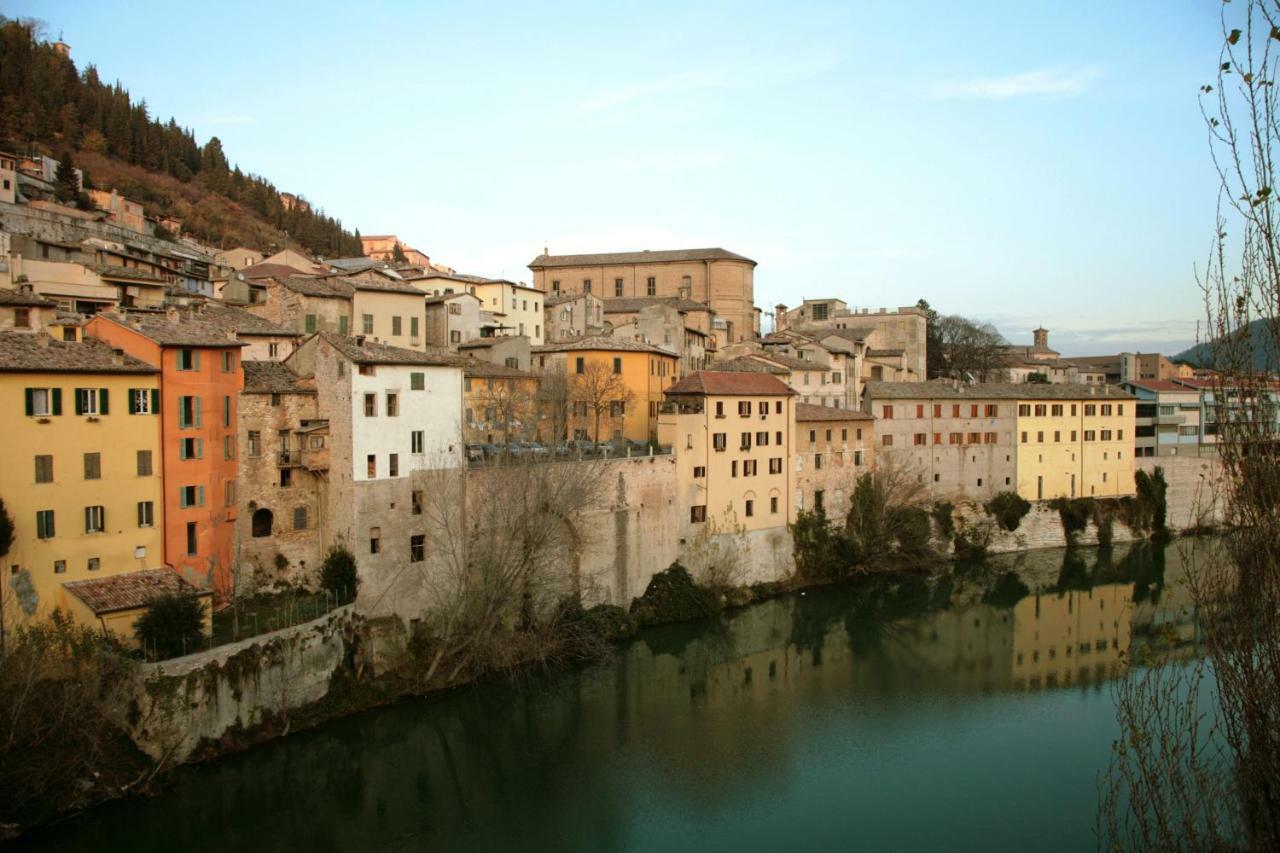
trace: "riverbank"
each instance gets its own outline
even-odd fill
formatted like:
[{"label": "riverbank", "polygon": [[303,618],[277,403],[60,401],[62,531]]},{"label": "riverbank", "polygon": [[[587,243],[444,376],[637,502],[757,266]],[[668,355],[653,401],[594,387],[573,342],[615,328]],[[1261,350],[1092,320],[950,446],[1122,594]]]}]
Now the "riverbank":
[{"label": "riverbank", "polygon": [[[1077,548],[1003,556],[937,573],[883,573],[828,587],[811,587],[721,612],[720,618],[644,628],[594,665],[525,668],[517,678],[491,677],[312,728],[295,714],[288,736],[251,750],[166,774],[155,798],[109,805],[65,824],[34,832],[18,850],[73,850],[91,846],[147,849],[161,844],[199,850],[240,842],[273,849],[432,846],[442,849],[682,849],[759,846],[801,831],[810,808],[821,808],[839,828],[899,849],[933,849],[948,836],[951,849],[980,849],[994,831],[1013,848],[1037,840],[1041,849],[1075,849],[1090,842],[1098,771],[1105,764],[1115,719],[1104,684],[1121,673],[1130,648],[1156,626],[1193,635],[1181,598],[1179,546],[1117,545],[1110,549]],[[897,820],[906,805],[931,820]],[[1010,593],[1003,579],[1012,571],[1024,589]],[[1057,793],[1049,805],[1040,794],[1048,785]]]}]

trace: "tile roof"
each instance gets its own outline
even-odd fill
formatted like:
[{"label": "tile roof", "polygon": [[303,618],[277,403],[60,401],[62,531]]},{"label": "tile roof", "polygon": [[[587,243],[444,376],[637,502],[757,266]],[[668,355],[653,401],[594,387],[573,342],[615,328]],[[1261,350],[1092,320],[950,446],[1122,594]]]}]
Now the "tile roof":
[{"label": "tile roof", "polygon": [[868,349],[865,356],[872,357],[884,357],[899,356],[904,354],[905,350],[901,348],[879,348],[875,349]]},{"label": "tile roof", "polygon": [[32,292],[27,292],[4,288],[0,288],[0,305],[23,307],[56,307],[57,303]]},{"label": "tile roof", "polygon": [[519,378],[536,379],[537,374],[504,365],[473,357],[463,359],[465,377]]},{"label": "tile roof", "polygon": [[850,341],[859,342],[863,342],[875,332],[874,327],[857,327],[853,328],[833,328],[815,331],[812,336],[819,340],[831,337],[839,337]]},{"label": "tile roof", "polygon": [[829,369],[827,366],[780,353],[758,353],[744,357],[757,360],[765,359],[788,370],[813,371],[825,371]]},{"label": "tile roof", "polygon": [[175,571],[162,568],[130,572],[85,580],[63,583],[64,588],[85,603],[96,615],[100,615],[145,607],[152,599],[165,594],[206,595],[211,593],[201,591],[186,581]]},{"label": "tile roof", "polygon": [[324,261],[325,265],[348,272],[362,271],[386,264],[387,262],[367,257],[353,257],[351,258],[337,258]]},{"label": "tile roof", "polygon": [[303,379],[295,374],[284,363],[272,361],[246,360],[242,362],[244,373],[244,393],[255,393],[259,394],[292,393],[315,394],[314,380]]},{"label": "tile roof", "polygon": [[796,422],[807,421],[837,421],[860,420],[874,420],[874,416],[866,412],[835,407],[830,407],[801,403],[795,403]]},{"label": "tile roof", "polygon": [[714,364],[714,369],[718,371],[761,373],[784,374],[788,372],[786,367],[746,356],[745,356]]},{"label": "tile roof", "polygon": [[153,374],[159,372],[157,368],[126,354],[118,352],[107,343],[91,338],[76,342],[54,340],[44,333],[17,332],[0,332],[0,372]]},{"label": "tile roof", "polygon": [[259,263],[238,271],[237,275],[245,279],[272,278],[283,280],[300,274],[300,271],[288,265],[275,263]]},{"label": "tile roof", "polygon": [[116,265],[92,264],[87,267],[104,279],[121,279],[162,285],[168,283],[164,277],[136,268]]},{"label": "tile roof", "polygon": [[340,279],[352,286],[358,291],[370,291],[403,293],[421,297],[425,297],[425,292],[419,287],[398,278],[381,278],[377,280],[353,279]]},{"label": "tile roof", "polygon": [[182,308],[170,306],[163,311],[100,312],[97,316],[134,331],[162,346],[201,347],[242,347],[248,345],[236,339],[236,322],[227,312],[239,310],[228,307],[205,312],[202,304]]},{"label": "tile roof", "polygon": [[457,292],[425,297],[425,304],[436,304],[445,302],[460,297],[468,297],[476,300],[480,299],[473,294],[465,292]]},{"label": "tile roof", "polygon": [[300,275],[295,272],[283,279],[279,279],[279,284],[289,290],[303,295],[327,298],[350,299],[353,295],[356,289],[349,280],[335,276],[310,276]]},{"label": "tile roof", "polygon": [[737,396],[792,396],[794,392],[774,376],[766,373],[715,371],[698,371],[676,383],[665,391],[666,395],[674,396],[689,395]]},{"label": "tile roof", "polygon": [[645,352],[674,357],[678,357],[675,352],[647,343],[627,338],[604,336],[587,336],[571,340],[535,346],[530,349],[535,353],[546,353],[580,351],[600,351]]},{"label": "tile roof", "polygon": [[1074,383],[1047,384],[1029,383],[978,383],[973,385],[943,381],[915,382],[873,382],[864,383],[864,394],[871,399],[1042,399],[1046,400],[1069,399],[1134,399],[1132,395],[1113,386],[1103,386]]},{"label": "tile roof", "polygon": [[744,256],[719,248],[702,248],[698,249],[667,250],[567,255],[541,254],[527,265],[532,269],[564,267],[673,262],[715,260],[727,260],[744,261],[755,266],[756,262]]},{"label": "tile roof", "polygon": [[1170,380],[1127,380],[1120,385],[1129,385],[1151,391],[1161,391],[1185,393],[1197,393],[1200,388],[1183,384],[1189,380]]},{"label": "tile roof", "polygon": [[710,312],[711,308],[706,304],[678,297],[637,297],[633,298],[604,298],[604,313],[636,313],[652,305],[669,305],[684,314],[691,311]]},{"label": "tile roof", "polygon": [[361,336],[357,338],[347,337],[326,331],[315,333],[332,347],[357,364],[368,364],[442,366],[462,367],[462,361],[456,356],[422,352],[384,344],[369,340]]}]

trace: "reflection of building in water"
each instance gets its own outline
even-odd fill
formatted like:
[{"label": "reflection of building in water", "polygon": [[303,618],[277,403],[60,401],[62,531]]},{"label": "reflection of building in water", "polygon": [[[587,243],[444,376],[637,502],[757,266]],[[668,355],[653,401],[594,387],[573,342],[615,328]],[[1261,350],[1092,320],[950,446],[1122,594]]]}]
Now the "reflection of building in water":
[{"label": "reflection of building in water", "polygon": [[1103,681],[1122,673],[1131,638],[1132,584],[1095,585],[1091,590],[1036,594],[1023,599],[1014,607],[1012,686],[1019,689],[1033,689]]}]

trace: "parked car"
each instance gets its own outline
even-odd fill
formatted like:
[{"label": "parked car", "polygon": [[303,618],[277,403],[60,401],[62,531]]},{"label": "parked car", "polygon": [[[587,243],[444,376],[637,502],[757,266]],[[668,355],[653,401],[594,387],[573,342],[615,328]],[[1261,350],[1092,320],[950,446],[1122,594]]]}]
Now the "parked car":
[{"label": "parked car", "polygon": [[484,446],[477,444],[467,444],[465,448],[467,461],[482,461],[485,456]]},{"label": "parked car", "polygon": [[537,458],[545,458],[551,455],[551,451],[544,445],[537,442],[522,442],[526,452]]}]

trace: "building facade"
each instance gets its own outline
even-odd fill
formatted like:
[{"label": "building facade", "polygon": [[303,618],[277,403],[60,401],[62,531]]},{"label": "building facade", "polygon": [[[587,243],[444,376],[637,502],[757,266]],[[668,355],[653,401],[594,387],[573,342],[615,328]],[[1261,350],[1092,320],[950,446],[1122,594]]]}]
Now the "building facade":
[{"label": "building facade", "polygon": [[796,402],[795,434],[795,509],[813,511],[821,508],[832,519],[842,519],[848,511],[848,503],[859,476],[873,471],[875,456],[874,417],[866,412]]}]

